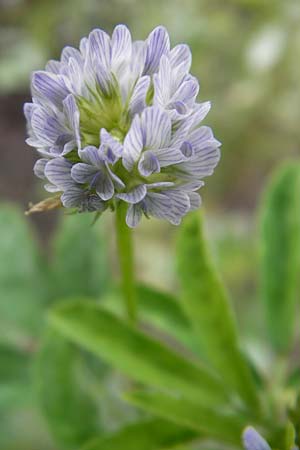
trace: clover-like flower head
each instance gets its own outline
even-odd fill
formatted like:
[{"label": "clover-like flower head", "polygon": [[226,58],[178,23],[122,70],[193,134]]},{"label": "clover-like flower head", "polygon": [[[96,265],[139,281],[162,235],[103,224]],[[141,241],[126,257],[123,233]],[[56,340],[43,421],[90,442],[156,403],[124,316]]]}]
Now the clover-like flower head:
[{"label": "clover-like flower head", "polygon": [[211,174],[220,158],[219,143],[214,137],[211,128],[200,125],[210,108],[210,102],[196,103],[200,83],[190,74],[191,54],[188,45],[180,44],[171,49],[169,35],[163,27],[156,27],[145,41],[132,41],[130,33],[125,25],[117,25],[111,37],[102,30],[96,29],[80,42],[79,50],[72,47],[64,47],[60,61],[49,60],[44,71],[34,72],[32,78],[32,103],[26,103],[24,107],[29,136],[27,143],[37,149],[41,157],[36,163],[34,169],[35,174],[46,181],[45,190],[61,194],[61,204],[67,208],[76,208],[79,212],[90,211],[102,212],[109,207],[114,209],[118,202],[128,203],[126,222],[131,227],[136,226],[143,215],[166,219],[173,224],[179,224],[183,215],[200,206],[200,197],[197,192],[203,184],[203,178]]}]

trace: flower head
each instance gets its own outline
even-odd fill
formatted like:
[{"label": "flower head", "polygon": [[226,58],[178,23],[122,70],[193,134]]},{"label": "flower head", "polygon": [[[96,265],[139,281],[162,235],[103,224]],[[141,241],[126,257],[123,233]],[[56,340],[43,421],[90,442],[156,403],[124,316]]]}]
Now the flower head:
[{"label": "flower head", "polygon": [[166,219],[176,225],[187,212],[200,206],[200,197],[197,192],[203,184],[203,178],[211,175],[220,158],[219,143],[214,137],[211,128],[200,125],[210,108],[210,102],[196,103],[199,87],[198,81],[189,73],[191,64],[191,53],[188,46],[180,44],[171,49],[168,33],[163,27],[156,27],[145,41],[132,41],[130,33],[126,26],[118,25],[110,36],[100,29],[93,30],[88,37],[81,40],[79,48],[65,47],[62,52],[60,61],[49,60],[45,71],[36,71],[32,77],[32,103],[25,104],[24,111],[27,120],[29,137],[26,142],[37,149],[41,157],[35,164],[34,171],[37,176],[45,180],[45,190],[61,194],[62,205],[67,208],[75,208],[79,211],[103,211],[108,207],[113,208],[120,202],[126,202],[128,206],[126,221],[129,226],[136,226],[143,215]]}]

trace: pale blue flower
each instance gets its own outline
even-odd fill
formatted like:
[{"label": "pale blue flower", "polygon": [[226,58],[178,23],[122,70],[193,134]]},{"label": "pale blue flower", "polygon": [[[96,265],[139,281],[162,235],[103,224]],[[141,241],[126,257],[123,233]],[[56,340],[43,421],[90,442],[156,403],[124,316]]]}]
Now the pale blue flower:
[{"label": "pale blue flower", "polygon": [[243,436],[243,442],[245,450],[271,450],[271,448],[264,438],[262,438],[260,434],[252,427],[248,426],[244,431]]},{"label": "pale blue flower", "polygon": [[197,103],[196,99],[199,91],[199,82],[190,73],[192,56],[188,45],[180,44],[171,48],[169,36],[164,27],[156,27],[145,41],[132,41],[130,33],[125,25],[117,25],[111,37],[101,29],[93,30],[88,37],[81,40],[79,49],[64,47],[59,61],[52,60],[47,63],[46,70],[32,73],[32,103],[27,103],[24,108],[29,136],[26,143],[36,148],[41,156],[34,168],[35,174],[46,181],[45,188],[50,192],[61,193],[62,204],[68,208],[75,208],[79,211],[104,211],[107,207],[114,209],[119,202],[126,202],[128,206],[126,222],[130,226],[136,226],[143,215],[165,219],[178,225],[184,215],[200,206],[201,200],[197,192],[203,184],[203,178],[212,174],[220,158],[219,143],[214,137],[211,128],[200,125],[211,107],[209,102]]}]

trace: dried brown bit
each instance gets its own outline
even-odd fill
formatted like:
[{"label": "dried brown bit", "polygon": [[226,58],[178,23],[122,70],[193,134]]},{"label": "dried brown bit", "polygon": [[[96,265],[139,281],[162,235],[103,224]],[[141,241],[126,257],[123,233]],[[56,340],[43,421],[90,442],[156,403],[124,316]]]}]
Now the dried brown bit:
[{"label": "dried brown bit", "polygon": [[48,198],[36,204],[32,204],[32,203],[29,204],[29,208],[25,213],[25,215],[30,215],[30,214],[43,212],[50,211],[52,210],[61,208],[63,206],[60,199],[60,195],[56,195],[58,196]]}]

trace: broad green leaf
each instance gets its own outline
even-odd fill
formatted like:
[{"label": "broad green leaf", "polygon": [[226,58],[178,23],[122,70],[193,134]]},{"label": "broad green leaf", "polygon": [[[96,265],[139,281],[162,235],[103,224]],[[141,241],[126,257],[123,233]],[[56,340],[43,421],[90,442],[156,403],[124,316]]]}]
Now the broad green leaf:
[{"label": "broad green leaf", "polygon": [[231,306],[224,288],[209,258],[202,230],[201,216],[197,213],[188,216],[181,228],[178,246],[178,262],[182,296],[182,303],[189,317],[199,341],[201,351],[208,362],[219,371],[225,383],[239,393],[249,407],[258,408],[258,402],[252,375],[239,348],[238,336]]},{"label": "broad green leaf", "polygon": [[54,308],[50,317],[54,326],[72,340],[94,353],[119,370],[133,378],[134,380],[164,389],[173,389],[185,394],[187,397],[201,400],[218,402],[223,401],[227,394],[218,380],[205,368],[186,359],[156,340],[129,325],[109,312],[97,305],[86,301],[79,301],[72,303],[67,303]]},{"label": "broad green leaf", "polygon": [[127,400],[137,406],[157,416],[174,422],[181,426],[190,428],[192,430],[202,433],[209,438],[220,440],[224,443],[235,444],[240,445],[242,431],[247,423],[240,414],[234,415],[220,411],[214,406],[211,408],[204,407],[182,397],[177,396],[173,396],[159,392],[141,391],[137,391],[126,395]]},{"label": "broad green leaf", "polygon": [[32,393],[29,386],[31,379],[30,381],[31,358],[29,354],[24,351],[19,350],[12,346],[7,344],[1,343],[0,346],[0,411],[4,411],[7,413],[8,409],[13,409],[29,401]]},{"label": "broad green leaf", "polygon": [[79,376],[78,371],[81,361],[79,350],[60,335],[53,332],[49,332],[44,341],[37,358],[36,369],[36,379],[39,397],[39,401],[42,411],[48,423],[50,430],[59,442],[67,447],[73,448],[82,444],[99,432],[97,409],[95,403],[84,390],[79,381]]},{"label": "broad green leaf", "polygon": [[48,295],[45,283],[45,263],[42,259],[30,228],[28,220],[25,218],[24,213],[14,206],[6,205],[1,204],[0,207],[0,260],[0,327],[2,335],[14,340],[16,335],[26,334],[36,334],[40,329],[42,325],[41,316],[42,310],[48,299]]},{"label": "broad green leaf", "polygon": [[75,215],[63,216],[57,234],[54,239],[53,246],[53,256],[52,261],[54,282],[53,291],[55,298],[64,298],[81,295],[96,298],[100,296],[105,290],[108,284],[107,255],[105,242],[101,228],[98,223],[92,225],[92,221],[91,216],[82,214],[83,215]]},{"label": "broad green leaf", "polygon": [[29,373],[29,365],[30,359],[29,355],[24,352],[17,349],[8,344],[0,343],[0,385],[7,383],[18,382],[23,380],[28,379]]},{"label": "broad green leaf", "polygon": [[159,419],[153,419],[145,422],[134,423],[125,427],[118,431],[107,436],[93,439],[91,442],[84,446],[82,450],[158,450],[173,446],[181,443],[188,442],[199,437],[199,433],[189,429],[184,428],[167,421]]},{"label": "broad green leaf", "polygon": [[281,167],[272,178],[263,198],[261,213],[262,281],[262,292],[267,328],[272,345],[277,351],[284,351],[289,349],[293,342],[295,328],[296,308],[296,301],[299,296],[300,261],[300,216],[299,209],[300,187],[300,165],[296,162],[291,162]]},{"label": "broad green leaf", "polygon": [[[183,312],[180,304],[176,297],[169,293],[160,291],[147,285],[137,285],[138,311],[139,320],[151,326],[157,327],[160,331],[165,332],[178,340],[182,344],[196,351],[195,339],[189,321]],[[123,314],[123,304],[120,289],[112,289],[105,296],[101,298],[101,303],[109,310],[119,315]]]}]

